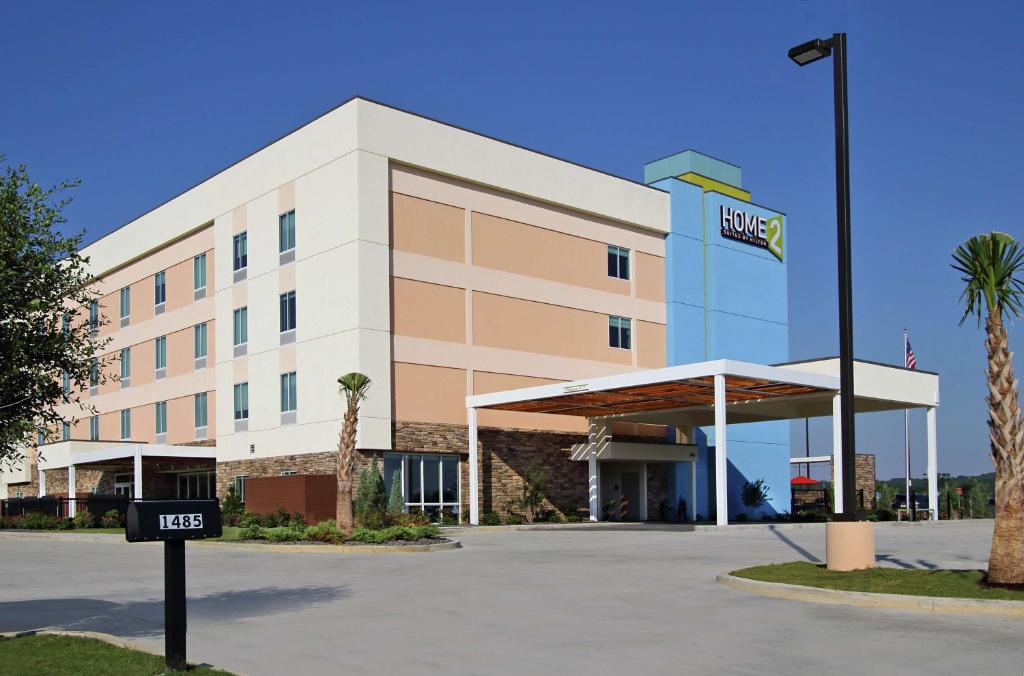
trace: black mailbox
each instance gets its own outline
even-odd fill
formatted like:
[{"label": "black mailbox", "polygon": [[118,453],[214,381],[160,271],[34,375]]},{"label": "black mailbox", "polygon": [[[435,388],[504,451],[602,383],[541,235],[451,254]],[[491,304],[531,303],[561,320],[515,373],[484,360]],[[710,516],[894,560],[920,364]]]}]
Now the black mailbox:
[{"label": "black mailbox", "polygon": [[222,521],[218,499],[202,499],[200,500],[154,500],[133,502],[129,504],[126,517],[126,540],[130,542],[191,540],[222,536]]}]

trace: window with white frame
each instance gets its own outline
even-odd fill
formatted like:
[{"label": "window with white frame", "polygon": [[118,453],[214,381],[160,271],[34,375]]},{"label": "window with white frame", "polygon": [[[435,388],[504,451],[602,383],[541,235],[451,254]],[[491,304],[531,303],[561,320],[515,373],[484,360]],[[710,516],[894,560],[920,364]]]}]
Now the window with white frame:
[{"label": "window with white frame", "polygon": [[235,492],[239,500],[244,503],[245,501],[245,493],[246,483],[248,476],[246,475],[236,475],[234,478],[234,486]]},{"label": "window with white frame", "polygon": [[207,471],[197,472],[179,473],[177,476],[177,499],[204,499],[216,497],[215,472]]},{"label": "window with white frame", "polygon": [[194,425],[196,429],[206,428],[208,424],[208,394],[204,392],[194,395]]},{"label": "window with white frame", "polygon": [[295,209],[279,216],[279,253],[283,253],[295,248]]},{"label": "window with white frame", "polygon": [[120,311],[119,315],[122,325],[126,324],[125,320],[129,319],[131,307],[131,287],[125,287],[120,289],[119,296],[119,301]]},{"label": "window with white frame", "polygon": [[155,306],[159,307],[164,305],[166,301],[166,274],[164,270],[155,274],[154,279],[154,302]]},{"label": "window with white frame", "polygon": [[123,409],[120,413],[120,427],[121,439],[124,440],[130,439],[131,435],[131,409]]},{"label": "window with white frame", "polygon": [[233,271],[237,272],[243,269],[247,268],[247,232],[243,232],[233,236]]},{"label": "window with white frame", "polygon": [[233,315],[233,346],[239,346],[247,343],[247,307],[242,307],[234,310]]},{"label": "window with white frame", "polygon": [[95,415],[90,417],[90,441],[99,441],[99,417]]},{"label": "window with white frame", "polygon": [[89,330],[94,333],[98,331],[100,320],[100,310],[98,301],[94,300],[89,303]]},{"label": "window with white frame", "polygon": [[206,322],[194,326],[194,359],[201,359],[207,357],[207,335],[208,333],[207,324]]},{"label": "window with white frame", "polygon": [[384,457],[384,483],[389,496],[393,486],[395,473],[399,473],[399,484],[402,490],[406,511],[413,513],[423,513],[433,520],[440,521],[443,515],[458,517],[461,499],[459,457],[454,454],[397,454],[387,453]]},{"label": "window with white frame", "polygon": [[249,407],[248,384],[246,381],[245,383],[239,383],[234,385],[234,420],[246,420],[249,416]]},{"label": "window with white frame", "polygon": [[62,432],[62,441],[69,441],[71,438],[71,426],[69,422],[64,422]]},{"label": "window with white frame", "polygon": [[296,327],[296,292],[293,290],[280,295],[279,302],[279,324],[281,333],[294,330]]},{"label": "window with white frame", "polygon": [[162,401],[155,404],[155,432],[158,436],[167,434],[167,405],[166,401]]},{"label": "window with white frame", "polygon": [[613,348],[631,349],[631,319],[617,316],[609,316],[609,346]]},{"label": "window with white frame", "polygon": [[626,248],[617,246],[609,245],[607,254],[608,272],[608,276],[625,280],[629,280],[630,276],[629,256],[631,252]]},{"label": "window with white frame", "polygon": [[297,410],[296,372],[281,374],[280,379],[280,409],[282,413],[289,412],[293,412]]},{"label": "window with white frame", "polygon": [[[155,339],[154,343],[155,349],[155,366],[158,378],[165,374],[167,363],[167,340],[166,336],[162,336]],[[164,374],[160,373],[164,370]]]},{"label": "window with white frame", "polygon": [[122,387],[127,386],[129,383],[131,375],[131,347],[126,347],[121,349],[120,354],[120,377]]},{"label": "window with white frame", "polygon": [[194,276],[194,291],[198,291],[206,288],[207,284],[207,254],[203,253],[193,258]]},{"label": "window with white frame", "polygon": [[123,474],[116,474],[114,477],[114,491],[115,495],[121,495],[130,497],[134,497],[134,476],[130,473]]}]

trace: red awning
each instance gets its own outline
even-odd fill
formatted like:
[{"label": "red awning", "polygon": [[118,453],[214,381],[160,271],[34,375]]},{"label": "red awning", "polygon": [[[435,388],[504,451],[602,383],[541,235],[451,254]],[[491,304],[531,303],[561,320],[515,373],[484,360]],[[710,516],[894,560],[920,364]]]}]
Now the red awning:
[{"label": "red awning", "polygon": [[791,485],[813,485],[821,483],[808,477],[802,476],[796,476],[791,479]]}]

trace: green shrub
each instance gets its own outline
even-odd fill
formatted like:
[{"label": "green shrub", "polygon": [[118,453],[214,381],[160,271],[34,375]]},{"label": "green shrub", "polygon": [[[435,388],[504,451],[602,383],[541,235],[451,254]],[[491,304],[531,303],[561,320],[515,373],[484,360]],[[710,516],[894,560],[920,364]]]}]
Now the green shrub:
[{"label": "green shrub", "polygon": [[441,512],[441,525],[446,526],[454,526],[458,524],[458,515],[452,512],[451,508],[444,508]]},{"label": "green shrub", "polygon": [[281,506],[276,511],[270,514],[259,514],[247,511],[242,514],[238,521],[238,525],[242,527],[259,526],[266,528],[291,527],[298,529],[304,528],[306,524],[301,513],[298,512],[290,513]]},{"label": "green shrub", "polygon": [[758,479],[753,482],[745,482],[742,488],[741,494],[741,498],[744,505],[752,509],[756,509],[761,507],[772,499],[769,494],[769,488],[763,479]]},{"label": "green shrub", "polygon": [[523,518],[518,514],[512,513],[508,513],[504,521],[508,525],[519,525],[523,523]]},{"label": "green shrub", "polygon": [[544,502],[544,487],[546,480],[546,474],[543,470],[527,469],[521,475],[523,483],[520,494],[508,503],[511,509],[521,510],[527,523],[533,523],[538,516]]},{"label": "green shrub", "polygon": [[344,541],[345,537],[343,532],[337,526],[335,522],[331,521],[324,521],[316,525],[309,526],[305,529],[304,536],[305,540],[330,543],[338,543]]},{"label": "green shrub", "polygon": [[365,468],[360,472],[354,507],[354,515],[357,522],[363,527],[369,529],[380,529],[387,525],[387,517],[388,499],[383,479],[376,456],[374,456],[369,468]]},{"label": "green shrub", "polygon": [[368,544],[378,544],[395,541],[414,541],[427,538],[435,538],[440,536],[440,531],[436,525],[410,527],[404,526],[394,526],[383,529],[374,529],[358,528],[353,532],[351,540]]},{"label": "green shrub", "polygon": [[394,526],[424,526],[432,524],[429,518],[421,512],[417,511],[408,513],[390,514],[388,517],[389,525]]},{"label": "green shrub", "polygon": [[13,524],[11,528],[35,530],[62,530],[70,528],[70,521],[39,513],[27,513],[21,516],[13,517]]},{"label": "green shrub", "polygon": [[108,510],[101,519],[101,525],[105,528],[117,528],[124,525],[123,519],[121,513],[116,509]]},{"label": "green shrub", "polygon": [[233,484],[228,487],[227,494],[222,504],[222,516],[224,525],[237,525],[240,519],[245,512],[244,504],[238,495]]},{"label": "green shrub", "polygon": [[93,527],[94,523],[94,517],[87,510],[83,509],[75,512],[76,513],[72,520],[74,529],[85,529]]},{"label": "green shrub", "polygon": [[387,510],[390,515],[402,514],[405,510],[404,499],[402,493],[401,476],[401,472],[395,471],[393,474],[392,483],[387,505]]},{"label": "green shrub", "polygon": [[257,523],[251,523],[242,526],[239,532],[239,540],[262,540],[266,539],[266,529]]},{"label": "green shrub", "polygon": [[581,523],[583,520],[579,514],[575,513],[570,513],[566,518],[567,523]]},{"label": "green shrub", "polygon": [[283,526],[279,527],[268,528],[263,531],[266,539],[271,542],[288,542],[302,540],[305,534],[305,528],[300,529],[289,526]]},{"label": "green shrub", "polygon": [[548,513],[547,521],[550,523],[561,523],[565,522],[565,518],[559,513],[553,510],[549,515]]},{"label": "green shrub", "polygon": [[501,525],[502,522],[500,516],[494,512],[486,512],[480,520],[480,524],[488,526],[494,526]]}]

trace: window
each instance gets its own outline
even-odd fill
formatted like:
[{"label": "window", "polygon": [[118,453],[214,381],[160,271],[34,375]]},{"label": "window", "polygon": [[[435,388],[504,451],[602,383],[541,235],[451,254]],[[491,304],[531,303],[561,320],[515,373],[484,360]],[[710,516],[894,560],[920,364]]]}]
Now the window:
[{"label": "window", "polygon": [[207,355],[207,322],[194,326],[194,358],[197,359],[205,358]]},{"label": "window", "polygon": [[70,423],[64,421],[62,429],[62,441],[69,441],[71,437],[71,428]]},{"label": "window", "polygon": [[292,210],[279,216],[279,254],[295,249],[295,211]]},{"label": "window", "polygon": [[155,366],[158,377],[162,377],[161,370],[166,370],[166,361],[167,357],[166,352],[166,346],[167,340],[166,336],[162,336],[155,339],[154,343],[155,351]]},{"label": "window", "polygon": [[234,310],[233,317],[233,344],[236,346],[245,345],[247,342],[247,307],[243,307]]},{"label": "window", "polygon": [[131,347],[126,347],[121,349],[120,354],[120,375],[122,387],[128,386],[131,374]]},{"label": "window", "polygon": [[115,495],[134,497],[134,479],[133,474],[128,473],[126,474],[116,474],[114,477],[114,491]]},{"label": "window", "polygon": [[177,498],[182,499],[205,499],[215,497],[216,493],[215,472],[201,472],[181,473],[177,475]]},{"label": "window", "polygon": [[94,300],[89,303],[89,330],[94,333],[98,331],[100,321],[99,306],[98,301]]},{"label": "window", "polygon": [[157,307],[163,306],[166,301],[166,274],[164,270],[155,274],[154,279],[154,302]]},{"label": "window", "polygon": [[39,430],[37,437],[37,446],[41,446],[47,444],[47,435],[46,430]]},{"label": "window", "polygon": [[208,397],[207,393],[199,393],[194,396],[194,426],[198,429],[207,427],[208,421]]},{"label": "window", "polygon": [[126,324],[130,316],[131,295],[131,291],[130,287],[124,287],[119,291],[120,301],[120,317],[122,326]]},{"label": "window", "polygon": [[244,420],[248,419],[249,413],[248,390],[248,383],[234,384],[234,420]]},{"label": "window", "polygon": [[94,357],[92,360],[90,369],[89,384],[91,389],[98,387],[100,372],[98,358]]},{"label": "window", "polygon": [[283,333],[287,331],[293,331],[296,327],[296,294],[294,290],[280,295],[280,331]]},{"label": "window", "polygon": [[292,412],[297,410],[296,397],[296,372],[281,374],[280,379],[281,413]]},{"label": "window", "polygon": [[247,475],[238,475],[234,477],[234,484],[235,492],[241,502],[245,503],[245,487],[247,478]]},{"label": "window", "polygon": [[609,316],[609,346],[614,348],[631,349],[631,319],[617,316]]},{"label": "window", "polygon": [[299,471],[293,470],[284,470],[279,473],[279,476],[290,476],[297,475]]},{"label": "window", "polygon": [[625,280],[629,280],[629,249],[608,245],[608,276]]},{"label": "window", "polygon": [[99,420],[98,416],[93,415],[90,419],[90,426],[89,437],[91,441],[99,441]]},{"label": "window", "polygon": [[120,414],[121,439],[130,439],[131,435],[131,409],[123,409]]},{"label": "window", "polygon": [[70,374],[65,370],[62,374],[62,391],[66,402],[70,396],[71,387],[70,380]]},{"label": "window", "polygon": [[238,271],[247,268],[247,233],[243,232],[233,237],[233,271]]},{"label": "window", "polygon": [[460,499],[459,460],[455,454],[384,454],[384,479],[386,490],[390,493],[393,484],[395,472],[399,473],[399,484],[402,488],[406,509],[410,512],[420,512],[435,520],[440,520],[443,513],[454,516],[458,515]]},{"label": "window", "polygon": [[206,288],[207,284],[207,254],[203,253],[193,258],[194,276],[194,290],[198,291]]},{"label": "window", "polygon": [[155,432],[157,436],[165,435],[167,430],[167,404],[165,400],[161,402],[157,402],[155,406]]}]

